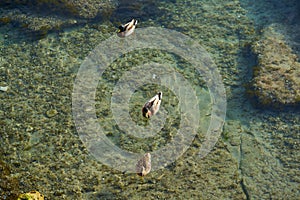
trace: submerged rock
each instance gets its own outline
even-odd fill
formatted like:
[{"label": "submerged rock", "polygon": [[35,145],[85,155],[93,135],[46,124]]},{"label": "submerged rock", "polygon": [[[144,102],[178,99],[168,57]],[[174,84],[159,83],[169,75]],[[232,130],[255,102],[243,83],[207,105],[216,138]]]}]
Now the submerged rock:
[{"label": "submerged rock", "polygon": [[0,86],[0,91],[6,92],[8,90],[8,86]]},{"label": "submerged rock", "polygon": [[19,191],[19,184],[17,179],[11,176],[10,172],[10,168],[2,161],[0,159],[0,199],[15,200]]},{"label": "submerged rock", "polygon": [[[0,2],[0,25],[9,25],[13,27],[17,27],[21,33],[19,37],[25,36],[34,40],[44,38],[48,33],[53,32],[60,31],[65,28],[85,24],[92,19],[97,18],[109,18],[115,7],[114,1],[104,0],[69,0],[71,1],[63,0],[35,0],[31,1],[27,0],[22,1],[14,0],[4,0]],[[11,42],[12,39],[9,35],[8,38]]]},{"label": "submerged rock", "polygon": [[253,74],[253,93],[255,97],[257,97],[259,104],[266,106],[272,106],[279,107],[283,105],[286,106],[300,105],[300,66],[299,59],[296,54],[289,45],[289,42],[284,35],[280,33],[278,27],[271,26],[264,29],[263,32],[262,38],[252,46],[253,51],[257,54],[258,64],[254,69]]},{"label": "submerged rock", "polygon": [[16,200],[44,200],[44,196],[37,191],[33,191],[23,194],[19,195],[18,199]]},{"label": "submerged rock", "polygon": [[7,10],[7,9],[0,8],[0,25],[5,24],[11,24],[19,28],[23,36],[36,37],[37,39],[42,38],[52,31],[58,31],[64,28],[64,27],[68,27],[76,25],[78,22],[77,20],[58,17],[59,16],[45,16],[33,15],[22,11],[16,8],[17,9],[11,9]]},{"label": "submerged rock", "polygon": [[3,0],[0,2],[0,6],[13,7],[17,7],[20,5],[29,7],[36,11],[43,13],[53,13],[53,12],[57,13],[68,14],[79,17],[84,18],[93,18],[100,14],[109,13],[111,12],[115,5],[114,1],[108,0],[25,0],[21,1],[17,0]]},{"label": "submerged rock", "polygon": [[58,111],[54,109],[51,109],[46,112],[46,116],[49,118],[53,117],[58,114]]}]

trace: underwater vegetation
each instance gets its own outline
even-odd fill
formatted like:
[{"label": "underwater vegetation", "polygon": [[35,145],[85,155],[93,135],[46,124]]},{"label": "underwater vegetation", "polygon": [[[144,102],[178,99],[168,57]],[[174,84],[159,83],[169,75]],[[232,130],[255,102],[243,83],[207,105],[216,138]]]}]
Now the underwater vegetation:
[{"label": "underwater vegetation", "polygon": [[[299,0],[279,1],[228,0],[220,1],[203,0],[167,1],[138,0],[132,3],[127,0],[112,1],[84,0],[0,0],[0,83],[3,88],[0,92],[0,156],[0,199],[17,199],[19,194],[34,190],[39,191],[48,199],[171,199],[175,196],[181,199],[296,199],[300,196],[299,191],[300,178],[299,169],[300,159],[299,112],[286,110],[283,106],[299,106]],[[173,163],[161,170],[153,170],[155,166],[154,160],[142,158],[137,167],[139,175],[148,174],[142,178],[135,174],[125,174],[108,167],[97,161],[91,156],[80,139],[73,121],[71,99],[73,83],[81,63],[95,46],[116,33],[118,25],[134,18],[138,19],[139,23],[135,32],[137,36],[140,28],[152,26],[163,27],[182,32],[199,42],[212,56],[221,74],[226,88],[228,107],[223,136],[204,160],[197,157],[198,152],[202,145],[205,133],[200,131],[187,151]],[[157,115],[165,108],[174,121],[166,120],[167,127],[155,137],[147,139],[134,138],[117,132],[118,127],[112,123],[110,106],[106,101],[110,101],[111,85],[98,83],[96,99],[97,118],[107,132],[108,138],[121,148],[125,149],[149,152],[166,144],[174,137],[174,133],[179,126],[180,111],[177,107],[179,99],[163,89],[165,101]],[[175,55],[155,50],[146,49],[128,54],[115,61],[107,72],[107,80],[112,85],[116,83],[123,72],[131,67],[150,60],[172,64],[191,81],[193,85],[204,87],[206,83],[195,74],[193,68]],[[130,116],[143,126],[141,107],[156,88],[149,87],[147,95],[136,92],[130,103]],[[201,97],[204,122],[211,116],[205,102],[210,102],[209,92],[204,89]],[[264,106],[268,109],[254,108],[249,101],[249,94],[256,99],[258,107]],[[241,54],[246,44],[254,56],[248,57]],[[247,95],[242,85],[251,80]],[[298,12],[290,12],[294,7]],[[286,10],[285,3],[291,10]],[[253,20],[258,16],[260,21]],[[291,22],[294,26],[286,26]],[[146,86],[140,90],[145,91]],[[200,124],[205,128],[206,124]]]},{"label": "underwater vegetation", "polygon": [[22,6],[26,6],[36,12],[46,14],[60,13],[60,14],[76,16],[82,18],[94,18],[99,14],[103,14],[111,11],[116,5],[116,1],[102,0],[2,0],[0,3],[0,7],[14,8]]},{"label": "underwater vegetation", "polygon": [[[69,1],[63,0],[35,0],[31,1],[27,0],[22,1],[16,0],[5,0],[0,2],[0,26],[5,25],[12,30],[17,30],[18,38],[7,37],[11,40],[17,40],[24,36],[26,40],[37,40],[45,37],[49,34],[54,33],[61,32],[69,28],[79,27],[88,24],[95,27],[100,31],[108,31],[98,24],[108,20],[112,21],[116,26],[127,20],[131,20],[132,17],[138,17],[138,20],[144,19],[147,20],[150,16],[155,18],[161,15],[156,3],[152,0],[131,2],[119,0],[87,0],[89,1],[73,0]],[[8,36],[10,31],[7,31]]]},{"label": "underwater vegetation", "polygon": [[14,200],[17,198],[19,191],[19,183],[17,179],[13,177],[11,177],[11,171],[9,167],[2,161],[0,159],[0,199]]},{"label": "underwater vegetation", "polygon": [[299,58],[296,53],[289,44],[289,42],[279,30],[283,30],[283,27],[275,24],[274,25],[265,28],[260,39],[252,45],[252,49],[257,56],[258,63],[253,69],[253,93],[257,98],[259,103],[263,106],[275,107],[288,106],[300,106],[300,65]]}]

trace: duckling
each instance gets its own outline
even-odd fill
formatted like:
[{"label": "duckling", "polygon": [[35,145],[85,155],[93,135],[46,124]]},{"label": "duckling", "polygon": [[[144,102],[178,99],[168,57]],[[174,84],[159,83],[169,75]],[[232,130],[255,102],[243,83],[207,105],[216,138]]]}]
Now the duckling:
[{"label": "duckling", "polygon": [[162,92],[158,92],[157,95],[156,95],[147,102],[144,105],[142,109],[142,113],[144,117],[149,118],[157,113],[160,107],[162,96]]},{"label": "duckling", "polygon": [[119,26],[119,29],[117,35],[120,37],[126,37],[132,34],[134,31],[138,21],[134,19],[132,19],[132,20],[124,25]]},{"label": "duckling", "polygon": [[140,176],[144,176],[148,174],[151,170],[151,154],[149,153],[147,153],[137,162],[136,167],[136,173]]}]

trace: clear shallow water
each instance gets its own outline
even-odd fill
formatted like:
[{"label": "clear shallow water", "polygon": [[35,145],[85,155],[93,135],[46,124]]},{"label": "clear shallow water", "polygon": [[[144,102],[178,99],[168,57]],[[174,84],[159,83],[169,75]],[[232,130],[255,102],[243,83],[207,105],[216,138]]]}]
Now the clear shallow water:
[{"label": "clear shallow water", "polygon": [[[133,7],[126,5],[108,19],[87,21],[70,17],[80,23],[43,36],[27,31],[16,22],[1,25],[0,84],[9,87],[8,92],[1,92],[0,130],[1,134],[1,163],[5,176],[1,177],[1,198],[12,196],[9,192],[17,194],[37,189],[49,199],[140,199],[168,198],[185,199],[226,199],[287,198],[294,199],[299,196],[299,120],[299,111],[286,109],[278,111],[267,109],[259,109],[252,105],[245,93],[245,85],[251,78],[252,67],[255,63],[252,56],[244,49],[260,34],[254,31],[273,23],[289,23],[293,25],[297,22],[297,14],[292,16],[293,6],[281,6],[274,1],[267,4],[263,2],[252,3],[245,1],[191,1],[177,2],[173,1],[155,2],[147,1],[146,6]],[[204,139],[205,134],[200,130],[189,149],[177,160],[163,169],[152,172],[143,178],[115,170],[96,161],[86,149],[79,137],[72,116],[72,94],[73,84],[78,70],[85,57],[100,43],[114,34],[119,23],[131,17],[140,19],[139,27],[158,26],[176,30],[186,34],[201,44],[212,56],[223,78],[227,95],[227,115],[223,133],[217,144],[209,155],[203,159],[197,158],[197,153]],[[151,96],[153,90],[163,90],[164,97],[169,100],[162,105],[170,115],[165,128],[157,137],[148,141],[132,138],[118,132],[118,128],[112,118],[108,104],[114,82],[123,70],[139,63],[143,63],[145,58],[161,62],[168,61],[179,67],[179,71],[191,82],[203,104],[198,108],[204,112],[206,104],[208,113],[203,116],[204,122],[209,115],[210,106],[205,84],[201,78],[195,76],[192,68],[172,54],[156,51],[145,51],[126,55],[112,65],[105,84],[99,82],[96,98],[96,114],[111,141],[124,149],[146,152],[164,145],[173,137],[173,133],[178,127],[178,99],[168,90],[155,84],[142,88],[133,95],[130,106],[132,120],[143,125],[148,122],[141,120],[139,114],[141,105]],[[123,8],[130,7],[132,16],[127,16],[128,10]],[[36,15],[29,8],[30,16]]]}]

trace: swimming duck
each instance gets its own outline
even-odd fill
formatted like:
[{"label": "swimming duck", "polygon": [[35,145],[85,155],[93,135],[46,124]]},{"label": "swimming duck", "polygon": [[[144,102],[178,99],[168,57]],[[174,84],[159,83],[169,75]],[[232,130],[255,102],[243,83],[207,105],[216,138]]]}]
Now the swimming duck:
[{"label": "swimming duck", "polygon": [[142,113],[144,117],[149,118],[157,113],[160,107],[162,96],[162,92],[158,92],[156,95],[147,102],[144,105],[142,109]]},{"label": "swimming duck", "polygon": [[124,25],[119,26],[119,29],[117,35],[120,37],[126,37],[132,34],[134,31],[138,21],[134,19],[132,19],[132,20]]},{"label": "swimming duck", "polygon": [[136,167],[136,173],[140,176],[144,176],[148,174],[151,170],[151,154],[149,153],[147,153],[137,162]]}]

